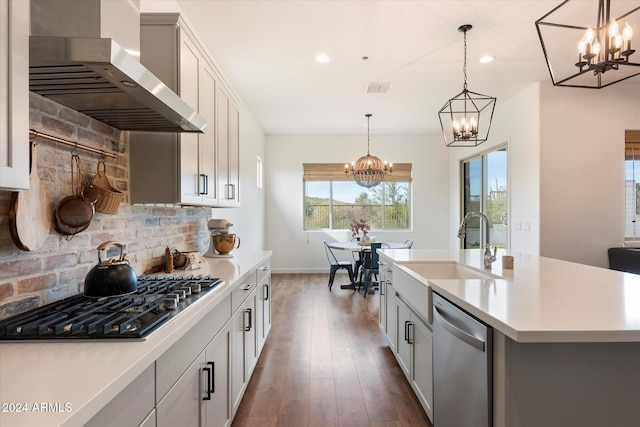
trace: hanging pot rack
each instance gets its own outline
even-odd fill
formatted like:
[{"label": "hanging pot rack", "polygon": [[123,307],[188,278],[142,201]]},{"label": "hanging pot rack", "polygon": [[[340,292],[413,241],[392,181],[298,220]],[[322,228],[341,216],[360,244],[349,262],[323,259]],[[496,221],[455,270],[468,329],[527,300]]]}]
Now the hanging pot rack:
[{"label": "hanging pot rack", "polygon": [[29,135],[34,138],[42,139],[58,143],[77,149],[86,151],[106,157],[112,158],[116,158],[119,156],[117,154],[106,152],[102,150],[83,145],[79,143],[43,133],[30,129],[29,131]]}]

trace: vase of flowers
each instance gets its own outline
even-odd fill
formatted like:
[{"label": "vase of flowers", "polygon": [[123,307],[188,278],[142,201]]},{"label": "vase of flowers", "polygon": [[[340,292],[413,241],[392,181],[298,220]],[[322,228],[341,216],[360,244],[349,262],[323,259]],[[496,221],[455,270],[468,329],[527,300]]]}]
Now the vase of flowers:
[{"label": "vase of flowers", "polygon": [[359,237],[362,232],[362,237],[360,239],[361,244],[366,243],[369,241],[368,233],[371,229],[370,225],[366,220],[362,218],[358,220],[352,220],[351,225],[352,237]]}]

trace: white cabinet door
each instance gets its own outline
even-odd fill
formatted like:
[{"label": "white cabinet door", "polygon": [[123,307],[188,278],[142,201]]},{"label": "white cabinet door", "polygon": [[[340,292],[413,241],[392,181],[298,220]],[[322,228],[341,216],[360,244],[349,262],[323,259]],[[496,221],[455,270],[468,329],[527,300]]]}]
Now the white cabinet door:
[{"label": "white cabinet door", "polygon": [[232,415],[236,412],[240,403],[251,374],[257,360],[256,323],[256,293],[254,288],[254,290],[235,313],[232,319],[231,328],[231,383]]},{"label": "white cabinet door", "polygon": [[258,351],[259,354],[263,347],[271,327],[271,312],[270,308],[271,300],[270,274],[264,278],[258,286],[256,297],[256,307],[257,311],[256,315],[257,323],[256,328]]},{"label": "white cabinet door", "polygon": [[216,125],[217,147],[218,153],[219,205],[224,206],[235,207],[239,206],[239,123],[239,114],[237,109],[232,103],[229,95],[222,86],[218,85],[216,96]]},{"label": "white cabinet door", "polygon": [[206,380],[203,368],[205,365],[205,352],[203,351],[190,366],[165,396],[157,405],[157,427],[173,427],[177,426],[186,427],[200,427],[201,423],[201,416],[203,401],[202,399],[205,394]]},{"label": "white cabinet door", "polygon": [[[199,136],[194,133],[181,133],[180,138],[180,191],[181,195],[180,202],[187,204],[201,204],[202,200],[200,193],[201,179],[199,169]],[[182,30],[180,36],[179,84],[180,88],[180,97],[189,105],[197,110],[199,106],[199,92],[200,70],[202,66],[202,59],[194,45]]]},{"label": "white cabinet door", "polygon": [[395,353],[397,345],[397,328],[396,305],[396,293],[393,284],[388,282],[386,285],[385,301],[386,305],[387,330],[387,334],[391,350]]},{"label": "white cabinet door", "polygon": [[412,338],[411,311],[405,303],[401,300],[397,298],[396,303],[396,310],[395,308],[397,323],[397,338],[396,357],[401,368],[408,379],[410,376],[411,360],[412,346],[411,348]]},{"label": "white cabinet door", "polygon": [[433,420],[433,338],[431,330],[412,312],[411,320],[413,327],[412,334],[413,350],[411,360],[411,378],[410,382],[415,393],[430,419]]},{"label": "white cabinet door", "polygon": [[231,416],[229,404],[229,354],[230,330],[227,325],[218,335],[205,350],[206,369],[211,371],[205,371],[205,379],[209,384],[204,385],[209,391],[205,391],[204,412],[204,427],[225,427],[231,424]]},{"label": "white cabinet door", "polygon": [[239,112],[235,105],[229,100],[229,112],[228,149],[228,188],[230,192],[228,200],[229,206],[236,207],[240,206],[240,173],[239,169],[240,165],[240,157]]},{"label": "white cabinet door", "polygon": [[221,206],[228,206],[231,191],[228,185],[229,163],[229,97],[223,87],[218,85],[216,93],[216,134],[218,167],[219,187],[218,191],[220,195],[219,202]]},{"label": "white cabinet door", "polygon": [[29,27],[29,1],[11,1],[1,0],[0,5],[0,189],[16,190],[29,188],[29,96],[28,77]]},{"label": "white cabinet door", "polygon": [[262,346],[266,340],[271,328],[271,303],[272,293],[271,280],[271,276],[269,275],[263,284],[262,291],[262,299],[263,313],[262,317],[263,321],[262,330],[262,344],[260,348],[262,348]]},{"label": "white cabinet door", "polygon": [[199,87],[200,91],[199,110],[199,114],[204,117],[208,124],[204,134],[198,134],[199,144],[199,177],[200,193],[202,197],[202,204],[209,206],[214,206],[218,205],[218,189],[216,144],[215,133],[215,114],[216,104],[215,100],[217,83],[214,75],[212,71],[207,65],[202,65],[200,72],[200,82]]}]

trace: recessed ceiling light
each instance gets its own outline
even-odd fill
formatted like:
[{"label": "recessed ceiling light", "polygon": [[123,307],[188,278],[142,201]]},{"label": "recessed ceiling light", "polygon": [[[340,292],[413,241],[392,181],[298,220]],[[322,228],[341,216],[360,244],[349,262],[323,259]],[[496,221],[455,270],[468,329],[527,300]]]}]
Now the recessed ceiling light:
[{"label": "recessed ceiling light", "polygon": [[320,54],[316,56],[315,61],[321,63],[326,63],[330,61],[330,57],[328,55],[324,54]]},{"label": "recessed ceiling light", "polygon": [[484,64],[493,62],[495,60],[495,56],[489,55],[485,55],[480,58],[480,63],[482,63]]}]

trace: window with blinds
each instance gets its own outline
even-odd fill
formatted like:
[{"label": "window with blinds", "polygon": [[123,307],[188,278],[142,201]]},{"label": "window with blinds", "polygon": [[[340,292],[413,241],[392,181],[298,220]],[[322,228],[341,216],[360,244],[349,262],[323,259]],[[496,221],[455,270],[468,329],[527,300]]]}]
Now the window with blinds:
[{"label": "window with blinds", "polygon": [[369,189],[359,186],[350,175],[345,173],[345,164],[329,163],[304,163],[303,167],[304,199],[304,230],[338,229],[349,229],[352,221],[363,219],[369,222],[373,230],[408,230],[411,226],[411,201],[410,197],[411,173],[411,164],[393,164],[393,174],[387,176],[381,184]]},{"label": "window with blinds", "polygon": [[626,130],[625,135],[625,241],[640,241],[640,157],[640,130]]}]

